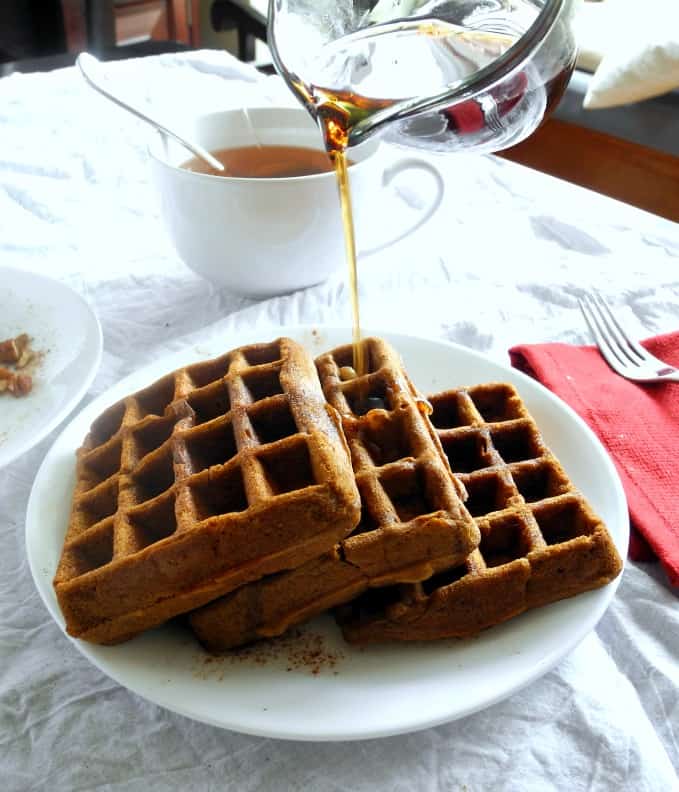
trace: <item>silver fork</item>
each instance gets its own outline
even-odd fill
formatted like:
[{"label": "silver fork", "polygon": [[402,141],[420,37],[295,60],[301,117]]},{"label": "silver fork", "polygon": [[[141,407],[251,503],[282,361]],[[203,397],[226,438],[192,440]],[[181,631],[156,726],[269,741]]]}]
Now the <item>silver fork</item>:
[{"label": "silver fork", "polygon": [[586,292],[582,299],[578,299],[581,310],[598,347],[602,355],[612,369],[625,378],[641,382],[679,382],[679,369],[664,362],[652,355],[643,347],[631,339],[615,317],[610,308],[600,295]]},{"label": "silver fork", "polygon": [[504,126],[498,110],[498,104],[490,94],[483,94],[478,101],[483,113],[485,122],[491,131],[500,134],[504,132]]}]

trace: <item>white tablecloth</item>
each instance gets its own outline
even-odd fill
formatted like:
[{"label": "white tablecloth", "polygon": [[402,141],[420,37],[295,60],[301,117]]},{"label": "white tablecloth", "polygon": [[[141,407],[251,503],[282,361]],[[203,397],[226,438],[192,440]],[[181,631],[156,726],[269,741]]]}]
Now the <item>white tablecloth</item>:
[{"label": "white tablecloth", "polygon": [[[24,552],[24,514],[33,478],[53,438],[49,438],[0,473],[0,775],[3,789],[182,789],[485,790],[676,789],[679,760],[679,620],[676,597],[655,565],[629,564],[614,602],[598,627],[559,666],[528,689],[479,714],[425,732],[362,743],[312,744],[273,741],[230,733],[171,714],[118,686],[85,660],[52,621],[34,589]],[[104,329],[104,359],[88,399],[128,373],[164,353],[182,349],[215,322],[224,328],[257,327],[263,340],[275,337],[277,325],[288,323],[348,323],[350,305],[344,272],[319,287],[259,303],[237,298],[202,281],[178,261],[161,228],[144,152],[147,130],[87,89],[74,70],[0,79],[0,249],[3,263],[47,273],[72,285],[96,307]],[[435,160],[447,179],[445,204],[427,228],[361,265],[361,297],[366,324],[456,341],[506,362],[506,349],[514,343],[542,341],[589,342],[575,299],[583,287],[597,286],[620,309],[625,322],[641,337],[679,327],[679,226],[499,159],[458,156]],[[260,104],[280,95],[280,87],[221,53],[206,52],[110,64],[109,73],[159,110],[177,117],[239,103]],[[405,183],[399,188],[406,202],[418,203],[419,185]]]}]

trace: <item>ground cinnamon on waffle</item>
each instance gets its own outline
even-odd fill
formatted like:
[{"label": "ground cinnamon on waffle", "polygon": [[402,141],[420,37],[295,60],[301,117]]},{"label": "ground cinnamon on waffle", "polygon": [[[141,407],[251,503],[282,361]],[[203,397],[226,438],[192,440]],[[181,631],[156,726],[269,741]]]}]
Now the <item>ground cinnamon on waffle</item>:
[{"label": "ground cinnamon on waffle", "polygon": [[251,580],[300,564],[327,551],[354,528],[359,519],[360,505],[346,445],[335,411],[325,401],[313,361],[299,344],[284,338],[272,343],[242,347],[218,358],[180,369],[110,407],[97,419],[78,454],[76,486],[70,520],[54,586],[69,634],[97,643],[115,643],[205,603]]},{"label": "ground cinnamon on waffle", "polygon": [[340,414],[362,503],[361,520],[354,532],[322,557],[244,587],[192,613],[190,623],[199,640],[213,652],[240,645],[259,637],[279,635],[292,625],[349,600],[371,586],[425,579],[440,570],[461,564],[478,543],[480,534],[462,502],[464,488],[452,477],[435,432],[422,409],[422,400],[409,380],[397,353],[384,341],[374,338],[364,341],[367,376],[346,376],[354,350],[349,344],[319,357],[316,361],[323,389],[330,405]]},{"label": "ground cinnamon on waffle", "polygon": [[422,640],[469,636],[530,609],[604,585],[619,574],[623,565],[606,527],[566,475],[556,458],[545,446],[538,428],[515,389],[509,384],[493,383],[454,390],[430,397],[434,409],[432,418],[453,471],[470,494],[466,504],[481,531],[481,543],[463,563],[433,576],[425,581],[370,590],[336,612],[346,640],[355,644],[392,640]]}]

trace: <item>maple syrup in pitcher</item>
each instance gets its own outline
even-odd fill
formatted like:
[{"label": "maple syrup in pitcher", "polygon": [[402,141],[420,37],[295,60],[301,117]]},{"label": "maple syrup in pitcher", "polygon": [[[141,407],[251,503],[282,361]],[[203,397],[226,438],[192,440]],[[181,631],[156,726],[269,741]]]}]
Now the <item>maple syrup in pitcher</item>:
[{"label": "maple syrup in pitcher", "polygon": [[[438,95],[441,89],[469,79],[474,73],[487,67],[511,48],[521,34],[474,29],[437,19],[419,19],[365,28],[331,43],[316,63],[314,78],[307,81],[288,72],[288,83],[319,123],[326,148],[337,177],[352,300],[354,369],[358,377],[367,373],[367,361],[361,338],[355,235],[347,168],[346,150],[362,138],[361,129],[382,127],[387,141],[407,146],[444,152],[465,150],[496,151],[516,144],[533,132],[557,102],[566,86],[574,65],[574,47],[568,61],[552,62],[552,66],[528,62],[482,94],[408,116],[392,116],[388,111],[412,95]],[[435,61],[436,69],[427,69]]]}]

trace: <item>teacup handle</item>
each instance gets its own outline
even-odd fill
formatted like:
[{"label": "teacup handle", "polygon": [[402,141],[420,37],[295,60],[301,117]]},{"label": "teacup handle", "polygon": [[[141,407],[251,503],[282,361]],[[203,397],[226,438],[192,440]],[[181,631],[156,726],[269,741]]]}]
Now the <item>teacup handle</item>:
[{"label": "teacup handle", "polygon": [[439,207],[442,201],[444,192],[444,181],[438,169],[427,161],[417,158],[404,158],[386,168],[382,175],[382,186],[387,187],[402,173],[407,170],[420,170],[430,174],[436,186],[436,194],[431,202],[414,224],[399,233],[393,238],[366,249],[361,249],[356,253],[360,257],[372,255],[392,245],[410,235],[428,221]]}]

